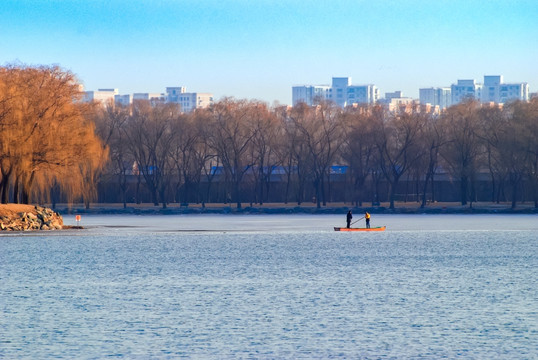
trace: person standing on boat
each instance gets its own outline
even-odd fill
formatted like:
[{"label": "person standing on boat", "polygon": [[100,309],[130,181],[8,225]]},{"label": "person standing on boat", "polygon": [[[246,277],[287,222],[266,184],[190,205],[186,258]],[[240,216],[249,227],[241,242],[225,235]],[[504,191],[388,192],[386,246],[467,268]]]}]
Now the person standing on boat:
[{"label": "person standing on boat", "polygon": [[349,210],[346,217],[347,227],[348,228],[350,228],[351,221],[353,217],[352,214],[351,210]]},{"label": "person standing on boat", "polygon": [[366,228],[370,228],[370,215],[369,213],[365,211],[365,217],[364,215],[366,223]]}]

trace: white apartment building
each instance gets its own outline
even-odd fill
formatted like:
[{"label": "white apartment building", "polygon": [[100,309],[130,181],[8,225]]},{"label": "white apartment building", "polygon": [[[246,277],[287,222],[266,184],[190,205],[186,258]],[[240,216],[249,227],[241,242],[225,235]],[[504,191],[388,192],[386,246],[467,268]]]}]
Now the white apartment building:
[{"label": "white apartment building", "polygon": [[118,96],[118,89],[99,89],[96,91],[85,91],[82,101],[85,102],[93,102],[91,101],[100,102],[104,104],[110,102],[114,102],[116,94]]},{"label": "white apartment building", "polygon": [[[330,92],[330,99],[340,107],[344,107],[348,105],[348,98],[347,94],[350,86],[351,86],[351,78],[347,77],[332,77],[332,86]],[[352,91],[354,98],[355,96],[355,91]]]},{"label": "white apartment building", "polygon": [[378,101],[383,104],[387,107],[389,111],[393,112],[408,108],[417,102],[412,98],[404,96],[402,91],[396,91],[394,92],[385,93],[385,98]]},{"label": "white apartment building", "polygon": [[116,104],[120,104],[124,106],[127,106],[131,104],[133,100],[133,95],[129,94],[125,95],[115,95],[114,100],[114,101]]},{"label": "white apartment building", "polygon": [[347,87],[347,98],[346,105],[361,104],[375,104],[379,99],[379,89],[374,85],[364,85],[356,86],[355,85]]},{"label": "white apartment building", "polygon": [[451,104],[457,104],[467,99],[475,99],[479,101],[482,99],[482,91],[483,85],[478,83],[474,80],[458,80],[457,84],[451,85]]},{"label": "white apartment building", "polygon": [[118,94],[118,89],[100,89],[97,91],[85,91],[82,101],[87,102],[96,101],[105,104],[110,102],[120,104],[126,106],[131,104],[137,100],[144,100],[149,101],[153,104],[170,102],[179,104],[182,112],[190,112],[195,109],[209,107],[213,102],[213,94],[209,93],[187,93],[185,87],[166,87],[166,93],[138,93],[122,95]]},{"label": "white apartment building", "polygon": [[154,105],[158,103],[165,103],[166,99],[166,98],[165,94],[161,93],[134,93],[132,97],[132,101],[141,100],[149,101]]},{"label": "white apartment building", "polygon": [[453,84],[450,88],[443,87],[437,88],[425,88],[419,89],[420,104],[430,104],[444,109],[454,104],[457,104],[466,99],[472,98],[484,103],[489,103],[491,102],[501,104],[514,100],[529,101],[529,85],[525,83],[504,84],[502,75],[485,75],[483,84],[478,83],[474,80],[458,80],[457,84]]},{"label": "white apartment building", "polygon": [[328,85],[305,85],[301,86],[292,86],[292,102],[293,106],[294,106],[301,102],[311,106],[325,100],[330,100],[330,91],[331,87]]},{"label": "white apartment building", "polygon": [[452,104],[456,104],[467,98],[471,97],[485,103],[491,102],[501,104],[516,100],[527,101],[529,100],[529,85],[526,83],[503,83],[503,75],[485,75],[483,84],[476,83],[474,80],[458,80],[457,84],[451,86],[451,98]]},{"label": "white apartment building", "polygon": [[177,103],[179,99],[179,95],[182,94],[186,93],[186,87],[167,87],[166,90],[166,101],[169,102]]},{"label": "white apartment building", "polygon": [[314,105],[317,101],[324,100],[328,100],[332,101],[340,107],[344,107],[355,104],[373,104],[379,100],[379,89],[374,85],[352,85],[350,77],[332,77],[332,86],[322,85],[316,85],[318,86],[308,85],[296,86],[292,87],[292,104],[295,105],[300,102],[304,102],[308,105]]},{"label": "white apartment building", "polygon": [[180,105],[181,112],[190,112],[196,109],[202,108],[206,108],[213,104],[214,101],[212,93],[187,93],[185,87],[166,87],[166,102],[176,103]]},{"label": "white apartment building", "polygon": [[432,87],[433,88],[423,88],[419,89],[419,98],[420,104],[426,105],[437,106],[441,109],[445,109],[451,106],[452,102],[451,97],[451,88],[445,87],[440,87],[436,88]]},{"label": "white apartment building", "polygon": [[487,102],[504,103],[515,100],[528,101],[529,99],[529,85],[526,83],[519,83],[507,84],[503,82],[503,75],[497,75],[493,76],[484,76],[484,85],[482,93],[482,102]]}]

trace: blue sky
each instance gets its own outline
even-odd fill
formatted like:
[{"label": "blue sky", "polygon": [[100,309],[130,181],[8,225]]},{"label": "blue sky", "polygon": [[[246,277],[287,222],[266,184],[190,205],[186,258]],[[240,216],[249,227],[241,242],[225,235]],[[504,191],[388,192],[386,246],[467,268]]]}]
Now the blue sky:
[{"label": "blue sky", "polygon": [[505,82],[528,82],[532,92],[538,91],[538,1],[457,0],[343,1],[280,1],[252,0],[248,1],[178,0],[79,0],[2,0],[0,7],[0,64],[19,62],[30,65],[57,64],[75,73],[88,91],[100,88],[118,88],[122,94],[137,92],[164,92],[166,86],[186,86],[188,91],[213,93],[217,99],[226,96],[291,104],[291,86],[305,84],[329,84],[333,76],[350,76],[354,84],[376,84],[383,93],[401,90],[408,96],[417,97],[420,87],[448,86],[460,79],[475,79],[481,83],[484,75],[504,75]]}]

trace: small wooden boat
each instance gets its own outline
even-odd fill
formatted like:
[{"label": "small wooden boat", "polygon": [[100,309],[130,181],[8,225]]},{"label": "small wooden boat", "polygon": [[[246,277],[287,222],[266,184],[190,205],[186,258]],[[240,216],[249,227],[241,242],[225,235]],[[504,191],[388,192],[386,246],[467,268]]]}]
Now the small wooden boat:
[{"label": "small wooden boat", "polygon": [[386,227],[387,226],[380,226],[382,227],[363,228],[352,228],[338,227],[334,227],[334,230],[337,231],[385,231]]}]

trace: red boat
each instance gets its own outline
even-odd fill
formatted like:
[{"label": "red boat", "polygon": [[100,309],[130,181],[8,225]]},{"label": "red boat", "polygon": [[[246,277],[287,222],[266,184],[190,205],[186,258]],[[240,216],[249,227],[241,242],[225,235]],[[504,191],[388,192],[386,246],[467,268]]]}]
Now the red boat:
[{"label": "red boat", "polygon": [[380,226],[382,227],[363,228],[352,228],[338,227],[334,227],[334,230],[337,231],[385,231],[386,227],[387,226]]}]

